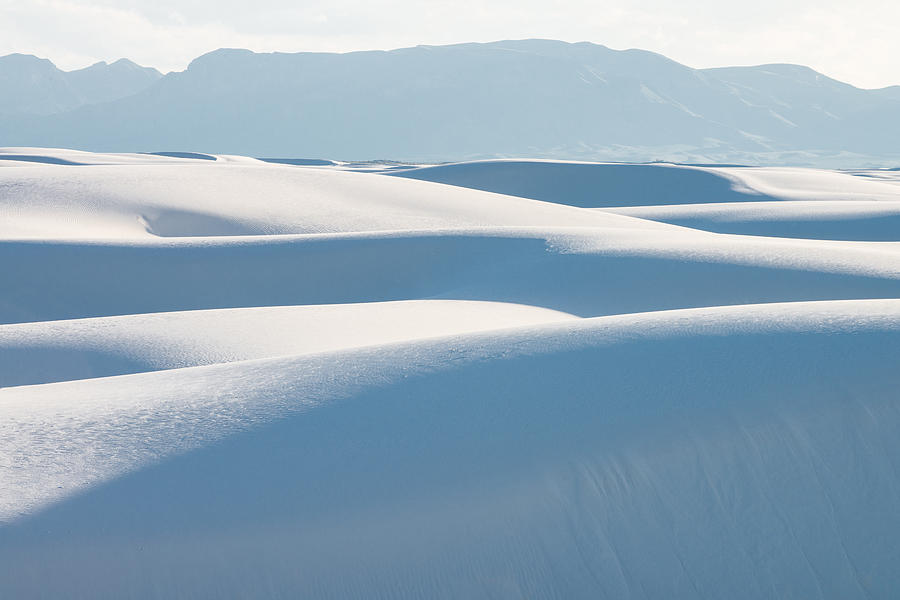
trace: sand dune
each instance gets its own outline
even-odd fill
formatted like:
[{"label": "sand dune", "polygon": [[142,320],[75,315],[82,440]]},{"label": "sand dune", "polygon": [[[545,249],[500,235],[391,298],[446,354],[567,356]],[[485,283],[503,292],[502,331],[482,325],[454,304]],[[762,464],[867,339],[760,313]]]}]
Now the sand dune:
[{"label": "sand dune", "polygon": [[389,173],[394,176],[435,182],[589,208],[669,205],[784,200],[896,200],[898,180],[895,172],[882,169],[847,171],[833,171],[816,169],[655,164],[600,163],[506,159],[444,164]]},{"label": "sand dune", "polygon": [[825,201],[736,202],[670,206],[650,206],[602,210],[714,232],[764,236],[857,241],[900,241],[900,202],[887,200],[833,200]]},{"label": "sand dune", "polygon": [[209,310],[143,314],[62,321],[48,321],[0,326],[0,387],[90,378],[286,355],[306,354],[482,330],[573,319],[571,315],[530,306],[503,303],[435,300],[397,302]]},{"label": "sand dune", "polygon": [[899,590],[900,398],[900,187],[890,173],[515,161],[450,165],[395,172],[427,180],[346,171],[348,167],[269,164],[243,157],[188,158],[9,148],[0,164],[0,389],[0,596],[14,598],[404,597],[767,598],[774,597],[894,598]]},{"label": "sand dune", "polygon": [[[129,156],[125,164],[110,164],[101,156],[90,169],[64,169],[46,165],[0,169],[0,235],[5,239],[34,239],[184,237],[326,233],[483,226],[597,226],[665,229],[663,225],[616,215],[587,213],[566,206],[412,181],[401,181],[338,170],[308,169],[254,162],[193,160],[147,155],[147,159]],[[63,153],[74,161],[80,157]]]}]

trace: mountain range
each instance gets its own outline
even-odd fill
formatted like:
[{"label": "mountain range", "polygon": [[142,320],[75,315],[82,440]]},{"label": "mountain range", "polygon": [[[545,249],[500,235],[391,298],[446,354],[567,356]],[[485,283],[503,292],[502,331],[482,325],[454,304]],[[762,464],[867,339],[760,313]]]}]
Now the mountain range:
[{"label": "mountain range", "polygon": [[100,151],[184,150],[272,157],[323,157],[345,160],[389,159],[424,162],[519,156],[562,159],[816,165],[821,166],[897,166],[900,161],[900,86],[871,90],[860,89],[799,65],[780,64],[695,70],[658,54],[641,50],[614,50],[601,45],[543,40],[522,40],[344,53],[255,53],[247,50],[221,49],[196,58],[183,72],[161,73],[124,60],[64,73],[47,60],[15,54],[0,59],[0,146],[48,146]]}]

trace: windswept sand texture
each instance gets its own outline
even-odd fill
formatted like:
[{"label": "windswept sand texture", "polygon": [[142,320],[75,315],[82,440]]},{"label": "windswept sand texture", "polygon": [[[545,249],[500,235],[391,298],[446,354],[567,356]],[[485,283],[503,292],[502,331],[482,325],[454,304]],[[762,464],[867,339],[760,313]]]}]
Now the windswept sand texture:
[{"label": "windswept sand texture", "polygon": [[293,166],[234,156],[107,154],[11,147],[0,157],[0,598],[896,598],[900,590],[900,179],[896,172],[515,161],[492,161],[379,171],[374,165]]}]

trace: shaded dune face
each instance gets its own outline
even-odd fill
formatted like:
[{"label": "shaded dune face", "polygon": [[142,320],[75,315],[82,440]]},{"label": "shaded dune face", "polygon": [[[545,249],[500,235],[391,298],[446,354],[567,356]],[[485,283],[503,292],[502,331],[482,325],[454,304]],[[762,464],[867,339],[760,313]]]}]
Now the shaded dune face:
[{"label": "shaded dune face", "polygon": [[636,207],[629,209],[613,209],[617,213],[713,232],[745,235],[832,240],[897,242],[900,237],[900,203],[888,200],[849,200],[845,201],[786,201],[774,203],[754,203],[710,204],[687,207],[676,206]]},{"label": "shaded dune face", "polygon": [[512,195],[625,215],[718,233],[793,238],[857,241],[900,241],[900,203],[897,199],[898,180],[889,169],[837,172],[782,168],[759,168],[732,166],[669,165],[507,160],[494,160],[410,168],[387,174],[396,176]]},{"label": "shaded dune face", "polygon": [[900,237],[893,231],[900,181],[885,170],[847,172],[700,166],[491,161],[418,168],[285,159],[275,162],[178,152],[120,155],[22,148],[0,152],[0,233],[0,598],[417,597],[741,598],[796,597],[894,598],[900,590],[898,446],[900,368]]},{"label": "shaded dune face", "polygon": [[605,164],[572,162],[497,160],[430,166],[391,173],[396,176],[435,182],[588,208],[683,204],[772,199],[765,195],[747,188],[737,189],[730,178],[715,170],[674,165],[662,166],[643,164]]},{"label": "shaded dune face", "polygon": [[64,165],[74,166],[82,164],[62,158],[50,156],[23,155],[11,154],[0,154],[0,160],[8,161],[45,164]]},{"label": "shaded dune face", "polygon": [[[0,310],[6,323],[197,309],[429,299],[500,301],[537,306],[588,317],[641,311],[764,302],[897,297],[900,291],[897,254],[866,247],[835,248],[821,244],[784,246],[775,255],[762,252],[756,239],[743,253],[719,253],[701,245],[689,245],[673,255],[670,240],[646,242],[646,236],[628,237],[611,248],[578,247],[585,237],[550,237],[554,244],[565,241],[571,246],[551,246],[542,238],[491,236],[481,232],[469,235],[454,233],[437,236],[412,233],[394,236],[282,239],[277,242],[215,243],[165,246],[20,242],[0,245],[0,254],[9,258],[0,263],[0,272],[10,285]],[[631,240],[636,248],[622,248]],[[648,247],[636,247],[642,239]],[[66,292],[55,296],[50,290]]]}]

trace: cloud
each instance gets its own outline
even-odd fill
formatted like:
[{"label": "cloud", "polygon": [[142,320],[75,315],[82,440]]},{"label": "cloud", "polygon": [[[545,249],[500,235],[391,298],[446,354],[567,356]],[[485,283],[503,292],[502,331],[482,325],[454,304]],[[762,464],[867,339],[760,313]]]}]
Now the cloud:
[{"label": "cloud", "polygon": [[220,47],[243,47],[258,51],[340,51],[393,48],[414,45],[534,37],[597,42],[616,48],[637,47],[657,51],[694,67],[773,62],[794,62],[808,65],[827,74],[864,87],[878,87],[900,82],[896,56],[900,56],[900,39],[893,24],[900,20],[900,4],[890,0],[871,0],[864,5],[826,0],[756,0],[752,2],[723,2],[719,0],[684,0],[678,3],[659,0],[549,2],[545,0],[308,0],[301,2],[282,0],[231,1],[185,0],[0,0],[0,53],[27,52],[47,57],[66,69],[124,56],[166,70],[182,70],[194,57]]}]

